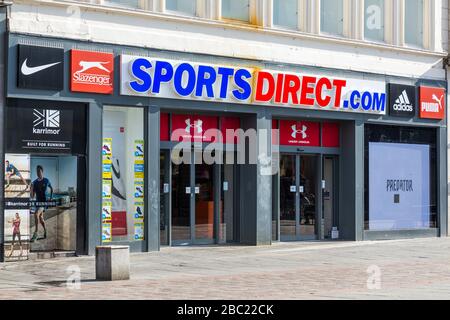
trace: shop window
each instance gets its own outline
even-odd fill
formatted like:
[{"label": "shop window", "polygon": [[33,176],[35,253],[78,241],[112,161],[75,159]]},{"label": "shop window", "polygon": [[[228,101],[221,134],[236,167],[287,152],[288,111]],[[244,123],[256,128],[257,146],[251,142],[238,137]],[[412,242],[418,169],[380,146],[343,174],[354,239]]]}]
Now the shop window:
[{"label": "shop window", "polygon": [[196,15],[197,5],[197,0],[166,0],[166,10],[191,16],[195,16]]},{"label": "shop window", "polygon": [[381,42],[384,41],[385,25],[385,0],[364,0],[364,35],[366,40],[369,40]]},{"label": "shop window", "polygon": [[320,20],[321,32],[340,36],[343,35],[343,19],[344,21],[343,12],[343,0],[321,0],[320,5]]},{"label": "shop window", "polygon": [[298,4],[299,0],[273,0],[273,25],[293,29],[297,29],[298,25]]},{"label": "shop window", "polygon": [[246,22],[250,22],[250,0],[222,0],[222,18],[242,21]]},{"label": "shop window", "polygon": [[405,3],[404,21],[405,39],[405,44],[411,46],[419,47],[423,47],[424,27],[424,0],[406,0]]},{"label": "shop window", "polygon": [[436,129],[386,126],[376,125],[366,125],[365,132],[365,230],[378,231],[408,230],[437,228],[436,165]]},{"label": "shop window", "polygon": [[140,1],[138,0],[105,0],[103,3],[106,5],[118,6],[122,7],[133,8],[140,8]]},{"label": "shop window", "polygon": [[138,241],[144,239],[144,140],[143,108],[104,107],[103,116],[103,145],[102,149],[103,165],[103,183],[102,234],[103,242],[120,241]]}]

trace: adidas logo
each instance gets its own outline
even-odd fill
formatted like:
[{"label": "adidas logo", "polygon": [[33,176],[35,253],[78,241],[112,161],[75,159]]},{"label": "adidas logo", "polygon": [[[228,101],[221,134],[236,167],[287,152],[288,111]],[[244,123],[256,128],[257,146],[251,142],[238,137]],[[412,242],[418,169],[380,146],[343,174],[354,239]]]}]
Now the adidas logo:
[{"label": "adidas logo", "polygon": [[396,111],[411,112],[413,111],[413,107],[412,104],[411,104],[408,96],[406,90],[403,90],[403,91],[400,96],[396,99],[394,106],[393,104],[393,109]]}]

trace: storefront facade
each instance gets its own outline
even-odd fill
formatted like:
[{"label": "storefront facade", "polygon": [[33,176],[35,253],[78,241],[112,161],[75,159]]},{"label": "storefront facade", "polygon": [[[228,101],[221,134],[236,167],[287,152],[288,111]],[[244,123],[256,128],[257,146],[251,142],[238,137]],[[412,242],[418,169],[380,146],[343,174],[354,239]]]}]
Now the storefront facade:
[{"label": "storefront facade", "polygon": [[[447,176],[446,82],[289,64],[274,64],[248,60],[93,43],[10,33],[8,37],[5,121],[5,157],[18,171],[5,186],[4,225],[4,258],[26,259],[9,232],[18,212],[23,226],[21,251],[72,251],[78,254],[93,254],[99,244],[128,244],[132,251],[154,251],[165,245],[224,244],[268,245],[275,241],[323,240],[335,239],[352,241],[447,235]],[[52,186],[51,203],[39,204],[36,193],[24,187],[39,179],[42,172]],[[181,153],[175,152],[181,139],[186,142]],[[37,213],[42,209],[45,224]],[[255,162],[247,159],[256,154]],[[257,139],[251,140],[252,129]]]}]

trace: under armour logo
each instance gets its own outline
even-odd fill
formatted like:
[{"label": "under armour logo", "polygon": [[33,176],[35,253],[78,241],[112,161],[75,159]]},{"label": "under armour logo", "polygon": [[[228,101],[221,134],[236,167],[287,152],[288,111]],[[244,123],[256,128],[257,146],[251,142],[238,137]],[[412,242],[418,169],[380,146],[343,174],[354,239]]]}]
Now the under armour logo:
[{"label": "under armour logo", "polygon": [[202,124],[203,126],[203,121],[201,120],[194,121],[194,122],[192,125],[190,119],[185,119],[186,127],[185,131],[188,133],[190,133],[190,129],[192,128],[196,129],[198,134],[202,133],[203,131]]},{"label": "under armour logo", "polygon": [[304,125],[303,124],[302,129],[297,129],[297,125],[293,125],[292,127],[291,125],[292,132],[291,134],[292,138],[297,138],[297,134],[301,134],[303,139],[307,138],[308,136],[306,132],[308,128]]}]

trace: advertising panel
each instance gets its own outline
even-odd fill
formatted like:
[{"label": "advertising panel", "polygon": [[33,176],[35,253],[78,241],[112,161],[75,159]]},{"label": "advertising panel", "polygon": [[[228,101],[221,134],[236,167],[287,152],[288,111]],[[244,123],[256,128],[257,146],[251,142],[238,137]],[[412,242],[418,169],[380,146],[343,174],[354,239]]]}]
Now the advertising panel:
[{"label": "advertising panel", "polygon": [[175,99],[201,100],[203,101],[266,105],[337,111],[361,112],[371,114],[386,114],[386,86],[383,80],[368,80],[360,76],[347,76],[343,78],[337,78],[324,74],[303,74],[251,68],[223,66],[126,55],[121,55],[121,83],[120,94],[125,95],[148,96]]},{"label": "advertising panel", "polygon": [[24,45],[18,45],[18,65],[17,84],[18,88],[31,89],[52,90],[59,91],[63,89],[64,79],[63,81],[64,59],[64,49],[48,47]]},{"label": "advertising panel", "polygon": [[4,195],[5,199],[4,222],[4,253],[5,261],[16,261],[27,260],[30,248],[30,212],[29,208],[30,190],[29,186],[30,182],[30,159],[29,155],[17,154],[5,154],[5,168]]},{"label": "advertising panel", "polygon": [[300,121],[280,120],[280,144],[283,145],[306,146],[315,147],[320,146],[320,122]]},{"label": "advertising panel", "polygon": [[74,154],[72,153],[86,154],[86,129],[85,104],[62,103],[47,101],[28,100],[22,99],[20,100],[12,100],[7,110],[7,132],[15,133],[6,135],[6,145],[8,152],[19,153],[57,153]]},{"label": "advertising panel", "polygon": [[440,88],[420,86],[419,90],[420,94],[419,100],[420,106],[420,117],[426,119],[434,119],[441,120],[445,118],[446,102],[445,88]]},{"label": "advertising panel", "polygon": [[430,227],[430,145],[369,142],[369,230],[384,230],[418,229]]},{"label": "advertising panel", "polygon": [[403,117],[407,117],[412,118],[416,113],[416,87],[407,85],[395,84],[390,83],[388,87],[389,89],[389,115],[394,116]]},{"label": "advertising panel", "polygon": [[71,49],[71,77],[70,81],[71,87],[71,91],[78,92],[84,92],[104,94],[113,94],[114,82],[113,78],[114,74],[114,57],[112,53],[97,52],[77,50]]}]

